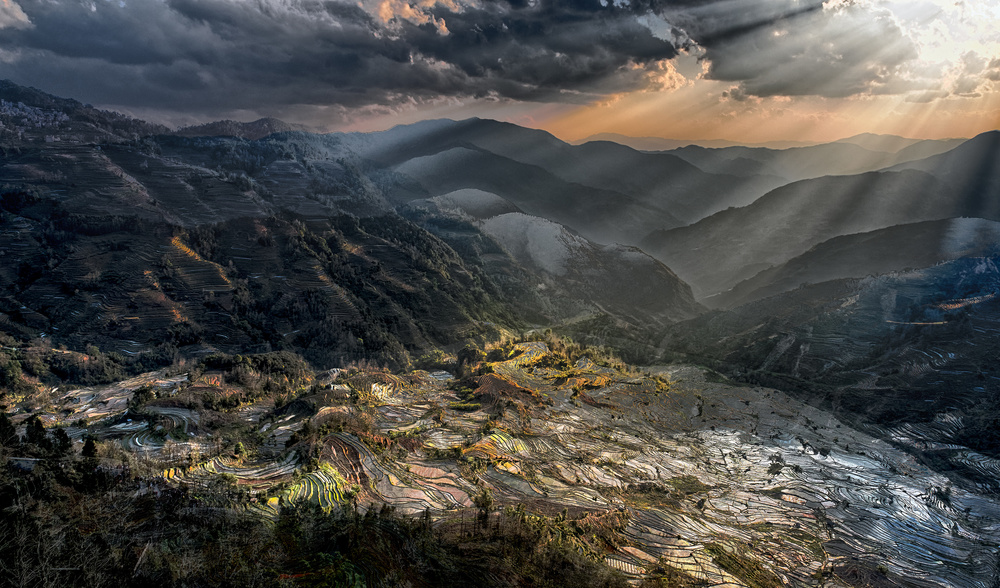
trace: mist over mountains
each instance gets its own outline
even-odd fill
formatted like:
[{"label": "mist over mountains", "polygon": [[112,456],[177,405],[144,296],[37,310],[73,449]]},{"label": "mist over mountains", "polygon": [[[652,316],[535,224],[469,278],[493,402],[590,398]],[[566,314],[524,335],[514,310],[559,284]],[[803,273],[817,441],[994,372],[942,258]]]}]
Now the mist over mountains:
[{"label": "mist over mountains", "polygon": [[[198,428],[201,409],[219,423],[248,407],[297,426],[259,456],[276,460],[325,424],[340,450],[305,448],[302,464],[321,457],[351,475],[418,455],[421,463],[382,477],[354,493],[417,500],[384,480],[475,480],[421,490],[436,508],[473,505],[472,486],[586,512],[590,502],[698,517],[724,504],[789,503],[837,516],[804,547],[825,563],[807,573],[782,562],[779,576],[719,547],[703,563],[749,586],[805,585],[828,568],[841,585],[907,586],[906,573],[921,574],[921,585],[989,585],[974,575],[997,568],[989,510],[1000,490],[1000,376],[995,367],[1000,324],[1000,130],[965,139],[925,140],[867,134],[824,144],[755,146],[671,143],[608,137],[573,145],[541,131],[486,119],[432,120],[379,132],[314,134],[276,119],[219,122],[173,130],[0,81],[0,367],[1,401],[25,411],[37,391],[68,386],[113,386],[135,376],[182,393],[184,400],[150,395],[149,427]],[[801,498],[771,483],[794,458],[809,455],[792,473],[813,490],[850,471],[878,472],[877,484],[911,489],[932,478],[920,503],[912,492],[895,503],[877,493],[887,520],[902,521],[914,507],[932,512],[971,556],[936,576],[923,552],[894,551],[898,567],[881,570],[871,554],[893,541],[855,524],[849,498]],[[760,453],[742,494],[727,494],[717,472],[711,486],[677,473],[668,483],[635,460],[654,421],[615,426],[615,419],[646,417],[644,411],[690,435],[706,434],[730,456]],[[655,556],[622,555],[617,568],[636,581],[678,553],[701,553],[690,543],[659,546]],[[532,473],[518,433],[550,448],[565,443],[558,472]],[[907,459],[916,474],[850,462],[863,438],[887,446],[874,461]],[[615,454],[543,430],[552,421],[571,435],[602,435],[624,448]],[[670,366],[656,373],[637,373],[579,346],[597,346],[633,364]],[[656,454],[666,464],[699,452],[680,442]],[[198,365],[186,387],[154,370]],[[309,483],[346,488],[334,475],[314,464]],[[780,390],[801,412],[789,415],[762,387]],[[449,419],[474,428],[467,443],[445,430]],[[920,550],[951,540],[920,527]],[[663,382],[675,372],[698,383],[675,390]],[[968,512],[951,506],[951,484],[962,493]],[[628,472],[629,482],[606,482],[619,463]],[[856,450],[838,446],[850,426]],[[340,389],[339,369],[349,366],[352,379]],[[964,515],[982,539],[958,527]],[[195,477],[195,466],[163,479]],[[385,400],[405,393],[406,403]]]}]

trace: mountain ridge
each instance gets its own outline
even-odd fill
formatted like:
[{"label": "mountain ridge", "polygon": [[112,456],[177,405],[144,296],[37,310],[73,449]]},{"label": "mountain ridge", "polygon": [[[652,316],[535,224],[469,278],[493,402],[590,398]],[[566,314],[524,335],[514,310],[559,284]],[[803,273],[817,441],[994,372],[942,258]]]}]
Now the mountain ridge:
[{"label": "mountain ridge", "polygon": [[305,126],[292,124],[270,117],[266,117],[248,122],[244,122],[229,120],[220,120],[202,124],[183,127],[171,132],[175,135],[185,137],[205,137],[228,136],[253,140],[259,139],[275,133],[307,130]]}]

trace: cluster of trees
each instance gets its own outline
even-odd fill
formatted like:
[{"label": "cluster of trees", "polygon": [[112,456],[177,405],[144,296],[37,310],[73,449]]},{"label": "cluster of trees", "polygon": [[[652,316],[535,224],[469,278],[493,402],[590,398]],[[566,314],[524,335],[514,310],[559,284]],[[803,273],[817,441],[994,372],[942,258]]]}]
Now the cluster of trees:
[{"label": "cluster of trees", "polygon": [[218,409],[228,409],[265,397],[277,399],[288,398],[301,391],[307,389],[313,380],[311,368],[299,355],[286,351],[251,355],[232,355],[218,353],[207,356],[194,371],[194,375],[206,370],[222,371],[227,383],[239,386],[243,393],[229,395],[223,398],[207,397],[202,399],[207,408]]},{"label": "cluster of trees", "polygon": [[268,165],[279,159],[293,159],[294,152],[286,146],[274,141],[262,140],[250,140],[233,137],[198,137],[190,138],[171,135],[162,135],[155,138],[162,152],[169,153],[181,152],[190,157],[197,158],[205,167],[252,176],[260,172]]},{"label": "cluster of trees", "polygon": [[179,359],[178,348],[167,341],[150,350],[127,356],[113,351],[104,353],[95,345],[87,345],[84,354],[41,349],[25,351],[22,355],[30,355],[35,360],[21,363],[30,367],[33,376],[46,383],[56,384],[63,382],[81,385],[96,385],[112,383],[145,372],[171,365]]},{"label": "cluster of trees", "polygon": [[11,184],[4,184],[0,189],[0,208],[11,213],[17,214],[27,207],[37,203],[41,200],[41,195],[37,188],[30,186]]},{"label": "cluster of trees", "polygon": [[0,398],[3,398],[4,392],[16,395],[22,395],[32,392],[34,388],[25,378],[21,362],[7,352],[0,352],[0,391]]},{"label": "cluster of trees", "polygon": [[[15,427],[6,413],[0,412],[0,446],[10,449],[18,449],[21,454],[32,456],[53,457],[58,458],[68,455],[74,446],[64,428],[56,428],[48,432],[37,415],[28,419],[24,437],[18,436]],[[87,447],[89,451],[94,451],[93,439],[88,439],[89,443]]]}]

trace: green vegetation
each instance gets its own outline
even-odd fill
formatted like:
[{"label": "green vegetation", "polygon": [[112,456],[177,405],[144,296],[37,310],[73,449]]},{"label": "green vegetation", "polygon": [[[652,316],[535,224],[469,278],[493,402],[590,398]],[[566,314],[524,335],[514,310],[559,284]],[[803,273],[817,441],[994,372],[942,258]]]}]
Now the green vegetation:
[{"label": "green vegetation", "polygon": [[313,374],[309,365],[301,358],[292,353],[284,351],[252,355],[211,354],[201,361],[192,375],[197,376],[207,371],[221,371],[226,384],[236,385],[241,392],[223,397],[207,396],[202,399],[207,407],[220,409],[233,408],[243,403],[265,398],[287,398],[306,390],[313,380]]},{"label": "green vegetation", "polygon": [[453,402],[448,404],[450,409],[469,412],[479,410],[483,407],[481,404],[476,402]]},{"label": "green vegetation", "polygon": [[740,553],[735,547],[718,543],[711,543],[705,546],[706,551],[710,554],[717,565],[729,573],[745,582],[751,588],[780,588],[784,585],[779,577],[765,568],[757,561],[749,558]]},{"label": "green vegetation", "polygon": [[711,585],[708,581],[696,577],[682,570],[675,568],[662,560],[655,565],[649,567],[647,576],[639,584],[640,588],[701,588]]},{"label": "green vegetation", "polygon": [[85,354],[41,346],[27,346],[10,336],[5,339],[0,332],[0,344],[9,343],[22,346],[0,350],[0,401],[7,395],[22,397],[47,386],[56,386],[62,383],[88,386],[112,383],[137,374],[172,365],[179,357],[176,348],[168,343],[149,351],[127,356],[116,352],[103,353],[96,346],[88,345]]},{"label": "green vegetation", "polygon": [[711,488],[700,481],[697,477],[689,475],[685,475],[669,479],[668,482],[676,491],[684,495],[693,494],[710,490]]},{"label": "green vegetation", "polygon": [[[677,508],[681,506],[681,501],[686,499],[691,495],[705,492],[712,489],[693,476],[679,476],[668,480],[666,485],[653,482],[644,482],[631,484],[618,493],[627,503],[638,508]],[[699,502],[704,506],[704,497]]]},{"label": "green vegetation", "polygon": [[[479,267],[466,264],[448,244],[400,216],[335,216],[322,223],[306,223],[294,214],[208,223],[184,228],[161,222],[126,217],[72,214],[36,186],[21,185],[0,188],[0,224],[18,215],[22,254],[0,282],[0,312],[10,319],[0,323],[0,335],[14,337],[18,348],[51,346],[80,352],[92,345],[101,352],[83,361],[74,355],[41,358],[49,378],[86,385],[106,383],[174,363],[206,343],[229,354],[290,350],[317,366],[351,365],[408,367],[412,358],[475,336],[483,342],[520,323],[517,311]],[[32,382],[24,382],[13,363],[0,356],[0,386],[25,392]],[[244,243],[243,234],[260,235],[254,242]]]},{"label": "green vegetation", "polygon": [[[664,351],[650,342],[662,340],[662,330],[643,325],[626,323],[607,314],[601,313],[586,320],[554,326],[552,330],[555,334],[577,342],[590,349],[603,349],[597,355],[607,355],[609,360],[613,359],[631,365],[649,365],[662,361]],[[592,358],[597,364],[602,362]]]}]

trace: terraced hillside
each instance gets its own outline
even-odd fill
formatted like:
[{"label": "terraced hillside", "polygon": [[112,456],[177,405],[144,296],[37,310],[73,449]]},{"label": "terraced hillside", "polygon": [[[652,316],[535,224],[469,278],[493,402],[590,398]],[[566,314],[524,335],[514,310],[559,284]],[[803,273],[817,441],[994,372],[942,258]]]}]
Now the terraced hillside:
[{"label": "terraced hillside", "polygon": [[[167,223],[69,214],[57,229],[48,221],[52,200],[42,199],[31,205],[4,212],[11,276],[4,284],[4,318],[12,334],[35,336],[43,332],[51,341],[78,349],[93,343],[105,351],[133,356],[163,351],[165,344],[183,348],[198,345],[235,352],[255,346],[299,349],[321,365],[363,358],[389,362],[405,361],[407,352],[448,343],[458,334],[477,330],[477,321],[515,322],[507,304],[497,299],[489,281],[474,268],[468,268],[446,244],[398,217],[358,220],[345,216],[304,221],[292,216],[241,219],[188,230]],[[97,225],[91,230],[76,223],[89,221]]]},{"label": "terraced hillside", "polygon": [[710,314],[673,329],[662,344],[670,350],[708,363],[744,381],[782,387],[805,401],[836,411],[839,416],[869,428],[872,433],[906,448],[923,460],[955,475],[971,488],[997,489],[995,458],[1000,457],[995,411],[999,380],[995,373],[998,277],[996,257],[958,259],[927,268],[860,279],[825,282],[748,304],[727,312]]},{"label": "terraced hillside", "polygon": [[[195,495],[228,496],[228,506],[267,520],[279,520],[283,512],[307,502],[327,510],[343,507],[374,511],[391,504],[398,512],[424,516],[441,531],[535,524],[553,525],[549,540],[594,557],[636,583],[644,578],[669,578],[702,586],[988,586],[998,569],[1000,503],[991,498],[992,489],[959,487],[893,446],[776,390],[712,382],[701,369],[678,364],[642,372],[600,363],[557,341],[516,343],[495,349],[461,381],[422,371],[399,375],[364,371],[324,373],[281,408],[266,400],[221,411],[168,406],[211,382],[222,383],[232,376],[207,372],[195,380],[151,374],[141,380],[159,390],[159,397],[88,417],[88,409],[64,410],[85,396],[88,403],[118,397],[141,382],[66,393],[49,406],[36,406],[51,428],[85,416],[67,431],[78,444],[87,435],[98,437],[108,465],[117,459],[113,444],[142,461],[149,476],[139,492],[160,494],[173,487]],[[896,434],[918,436],[918,428],[903,428]],[[290,431],[281,445],[266,439]],[[27,415],[17,411],[13,422],[25,424]]]}]

